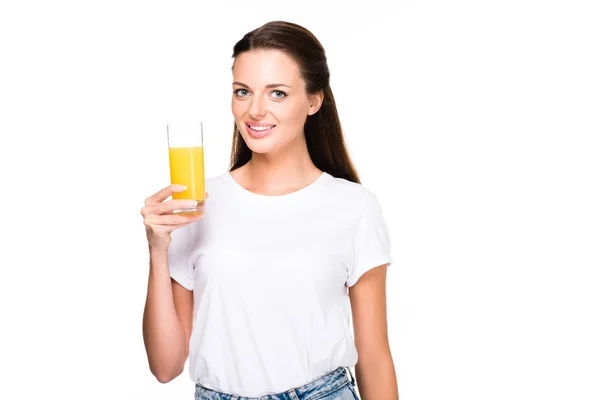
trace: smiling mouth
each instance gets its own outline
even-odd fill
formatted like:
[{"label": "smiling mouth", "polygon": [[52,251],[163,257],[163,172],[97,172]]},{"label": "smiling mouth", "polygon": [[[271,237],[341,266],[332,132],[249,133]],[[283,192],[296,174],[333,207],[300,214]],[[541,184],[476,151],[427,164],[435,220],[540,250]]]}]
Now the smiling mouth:
[{"label": "smiling mouth", "polygon": [[258,138],[263,137],[272,132],[272,131],[276,125],[260,126],[253,126],[246,124],[246,126],[248,129],[248,133],[253,137]]}]

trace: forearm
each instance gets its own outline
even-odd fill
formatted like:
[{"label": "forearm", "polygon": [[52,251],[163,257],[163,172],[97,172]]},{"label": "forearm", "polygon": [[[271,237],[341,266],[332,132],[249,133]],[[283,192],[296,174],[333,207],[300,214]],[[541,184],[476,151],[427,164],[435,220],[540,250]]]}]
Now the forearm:
[{"label": "forearm", "polygon": [[393,360],[390,353],[381,355],[361,358],[360,357],[355,369],[358,388],[362,400],[399,400],[398,387]]},{"label": "forearm", "polygon": [[173,298],[173,294],[168,266],[167,250],[150,250],[150,267],[147,294],[143,318],[143,336],[151,372],[161,382],[167,382],[173,379],[182,372],[187,356],[187,347],[184,329],[178,317]]}]

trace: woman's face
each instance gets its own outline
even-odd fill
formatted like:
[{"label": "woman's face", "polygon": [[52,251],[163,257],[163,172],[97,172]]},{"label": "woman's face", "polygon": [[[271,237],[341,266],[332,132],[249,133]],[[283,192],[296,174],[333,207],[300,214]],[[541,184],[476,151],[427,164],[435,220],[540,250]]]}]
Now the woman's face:
[{"label": "woman's face", "polygon": [[307,95],[305,85],[295,61],[285,53],[275,50],[253,50],[240,54],[235,60],[233,70],[232,112],[238,129],[249,148],[255,153],[265,153],[274,152],[292,145],[304,142],[304,126],[307,116],[317,111],[320,104],[318,97]]}]

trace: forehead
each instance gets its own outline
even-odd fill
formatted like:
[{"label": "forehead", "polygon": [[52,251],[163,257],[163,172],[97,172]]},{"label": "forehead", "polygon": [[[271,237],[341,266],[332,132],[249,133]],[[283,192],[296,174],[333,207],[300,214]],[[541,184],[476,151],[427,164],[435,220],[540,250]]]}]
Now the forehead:
[{"label": "forehead", "polygon": [[274,50],[252,50],[243,53],[237,56],[234,63],[233,72],[234,81],[239,81],[252,86],[263,86],[272,83],[282,83],[291,85],[303,83],[298,66],[294,59],[282,51]]}]

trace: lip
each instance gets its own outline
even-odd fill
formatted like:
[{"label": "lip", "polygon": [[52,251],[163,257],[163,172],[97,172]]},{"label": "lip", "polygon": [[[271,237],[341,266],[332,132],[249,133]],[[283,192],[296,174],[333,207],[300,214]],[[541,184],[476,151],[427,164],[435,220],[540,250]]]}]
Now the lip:
[{"label": "lip", "polygon": [[[246,130],[249,135],[254,138],[261,138],[266,136],[272,132],[276,126],[275,124],[256,123],[252,122],[250,123],[246,122],[245,124],[246,126]],[[264,127],[267,126],[272,126],[272,128],[263,131],[257,132],[259,131],[255,131],[250,127]]]}]

